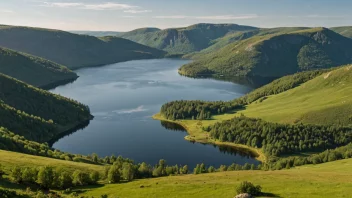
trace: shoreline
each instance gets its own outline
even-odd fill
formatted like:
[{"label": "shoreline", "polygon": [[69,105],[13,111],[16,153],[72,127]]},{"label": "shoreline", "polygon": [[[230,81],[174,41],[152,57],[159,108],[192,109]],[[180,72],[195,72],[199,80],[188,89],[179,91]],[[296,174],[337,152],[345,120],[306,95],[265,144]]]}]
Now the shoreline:
[{"label": "shoreline", "polygon": [[[218,146],[226,146],[231,147],[235,149],[243,151],[246,153],[251,154],[254,158],[262,163],[266,163],[267,161],[266,157],[263,152],[259,149],[240,144],[236,144],[228,142],[221,142],[217,140],[210,138],[209,135],[202,130],[192,129],[184,121],[186,120],[180,120],[172,121],[174,120],[169,120],[161,116],[159,112],[151,117],[155,120],[157,120],[169,122],[177,124],[181,126],[187,131],[188,135],[183,138],[188,141],[201,143],[206,144],[212,144]],[[193,121],[195,120],[190,120]],[[197,121],[200,122],[202,121]]]}]

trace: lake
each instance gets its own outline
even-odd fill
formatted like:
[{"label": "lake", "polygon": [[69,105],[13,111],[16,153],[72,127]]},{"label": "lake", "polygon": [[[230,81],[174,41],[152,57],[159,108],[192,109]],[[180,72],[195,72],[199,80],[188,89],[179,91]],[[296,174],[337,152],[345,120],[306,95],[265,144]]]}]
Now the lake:
[{"label": "lake", "polygon": [[62,151],[78,154],[89,154],[96,153],[101,157],[115,155],[131,158],[137,162],[146,162],[150,164],[156,164],[161,159],[165,159],[169,165],[182,164],[193,168],[198,162],[218,167],[223,164],[228,165],[234,162],[239,164],[250,163],[260,163],[253,158],[227,148],[220,148],[215,146],[189,142],[183,139],[187,134],[181,127],[151,119],[152,115],[159,112],[161,105],[169,101],[184,99],[189,100],[229,100],[239,97],[252,90],[251,86],[210,79],[194,79],[180,76],[177,71],[180,66],[190,61],[175,59],[154,59],[152,60],[142,60],[125,62],[98,67],[75,70],[80,77],[75,82],[50,90],[53,92],[79,101],[89,106],[94,117],[88,126],[62,138],[53,144],[53,147]]}]

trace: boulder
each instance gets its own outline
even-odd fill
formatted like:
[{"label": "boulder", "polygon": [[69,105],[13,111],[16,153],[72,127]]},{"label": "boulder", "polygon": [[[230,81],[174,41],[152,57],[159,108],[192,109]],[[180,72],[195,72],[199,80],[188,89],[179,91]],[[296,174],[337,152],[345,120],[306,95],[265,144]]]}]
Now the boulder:
[{"label": "boulder", "polygon": [[254,198],[251,194],[245,193],[241,194],[238,195],[234,197],[236,198]]}]

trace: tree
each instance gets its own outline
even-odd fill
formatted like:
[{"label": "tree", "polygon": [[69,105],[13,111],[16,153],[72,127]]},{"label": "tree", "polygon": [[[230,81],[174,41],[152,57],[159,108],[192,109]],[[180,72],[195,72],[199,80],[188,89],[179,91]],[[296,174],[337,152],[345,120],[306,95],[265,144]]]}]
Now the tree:
[{"label": "tree", "polygon": [[215,168],[212,166],[211,165],[208,169],[208,172],[211,173],[215,172]]},{"label": "tree", "polygon": [[37,179],[37,175],[38,173],[36,169],[34,168],[25,168],[24,170],[23,168],[22,174],[22,178],[23,182],[25,182],[34,183]]},{"label": "tree", "polygon": [[90,183],[95,184],[97,183],[100,178],[100,176],[98,172],[97,171],[93,171],[89,174],[90,182]]},{"label": "tree", "polygon": [[118,183],[120,180],[120,174],[119,170],[117,166],[114,165],[110,167],[108,174],[108,182],[111,183]]},{"label": "tree", "polygon": [[250,182],[246,181],[242,181],[244,182],[241,182],[239,186],[236,188],[236,192],[239,194],[246,193],[248,193],[254,196],[258,196],[261,195],[261,186],[258,185],[256,186]]},{"label": "tree", "polygon": [[188,174],[189,170],[188,171],[188,166],[186,165],[184,166],[183,166],[182,170],[182,174]]},{"label": "tree", "polygon": [[97,154],[95,153],[93,153],[92,156],[92,160],[94,163],[98,163],[99,158]]},{"label": "tree", "polygon": [[18,183],[22,182],[22,175],[21,168],[20,168],[16,166],[12,168],[10,174],[11,179],[15,182]]},{"label": "tree", "polygon": [[85,173],[80,171],[81,170],[75,170],[72,176],[73,178],[73,179],[72,183],[77,186],[78,185],[85,185],[89,183],[89,178],[88,174]]},{"label": "tree", "polygon": [[122,178],[128,181],[132,181],[134,177],[135,172],[132,164],[130,163],[125,162],[124,164],[123,162],[122,171]]},{"label": "tree", "polygon": [[70,173],[66,171],[61,171],[58,179],[58,187],[62,189],[70,187],[72,184],[72,178]]},{"label": "tree", "polygon": [[37,183],[41,185],[44,188],[48,188],[52,185],[54,176],[52,168],[50,167],[44,166],[46,167],[41,167],[39,170],[37,178]]},{"label": "tree", "polygon": [[151,173],[151,169],[149,165],[147,163],[143,162],[144,163],[141,163],[138,169],[139,174],[140,176],[145,178],[146,177],[150,177]]}]

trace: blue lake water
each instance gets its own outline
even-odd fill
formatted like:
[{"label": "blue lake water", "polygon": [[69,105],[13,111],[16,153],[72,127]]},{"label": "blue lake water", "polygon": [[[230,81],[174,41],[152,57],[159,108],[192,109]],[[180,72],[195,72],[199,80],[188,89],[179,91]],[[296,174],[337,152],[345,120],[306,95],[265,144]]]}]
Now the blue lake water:
[{"label": "blue lake water", "polygon": [[183,139],[188,134],[184,131],[152,119],[151,116],[159,111],[162,104],[169,101],[184,99],[191,100],[229,100],[239,97],[252,90],[251,86],[210,79],[194,79],[180,76],[177,71],[180,66],[190,62],[186,60],[170,59],[158,59],[154,60],[144,60],[132,61],[92,68],[85,68],[76,71],[80,77],[73,83],[58,87],[50,91],[74,99],[90,106],[94,118],[86,128],[77,131],[60,139],[52,145],[55,149],[78,154],[89,154],[96,153],[101,157],[113,155],[127,157],[139,162],[146,162],[154,165],[161,159],[165,159],[169,165],[179,164],[194,167],[198,162],[218,167],[222,164],[228,165],[234,162],[239,164],[250,163],[259,163],[255,159],[229,149],[189,142]]}]

